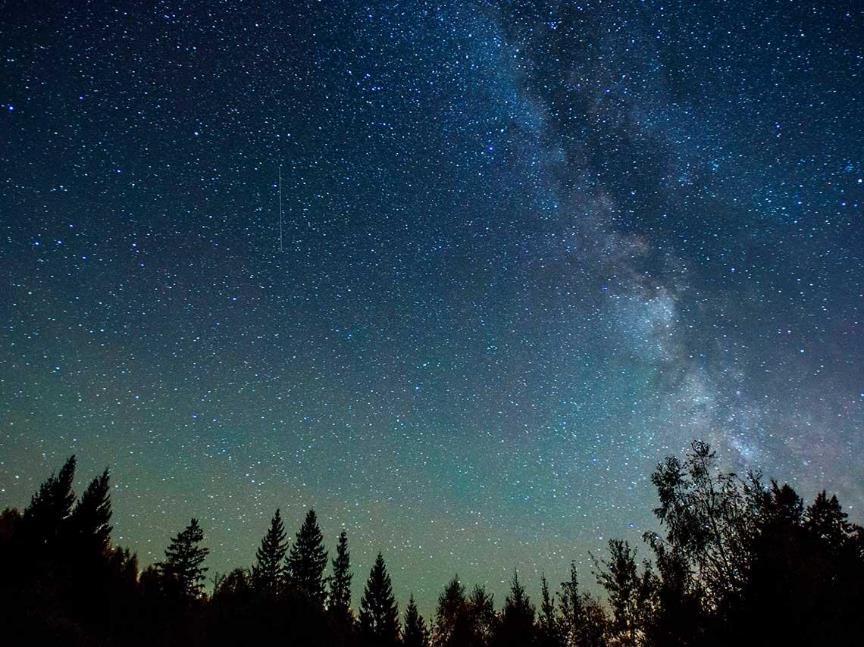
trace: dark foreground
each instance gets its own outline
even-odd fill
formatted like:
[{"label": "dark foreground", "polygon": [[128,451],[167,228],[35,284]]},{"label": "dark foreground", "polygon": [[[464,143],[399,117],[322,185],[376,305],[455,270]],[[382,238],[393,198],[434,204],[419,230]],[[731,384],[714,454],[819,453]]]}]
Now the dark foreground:
[{"label": "dark foreground", "polygon": [[500,607],[481,586],[468,590],[455,577],[441,593],[435,617],[426,622],[411,598],[400,615],[384,560],[380,555],[366,581],[359,609],[351,609],[352,574],[346,533],[341,534],[329,559],[314,511],[310,510],[295,539],[289,542],[278,509],[249,569],[237,569],[218,579],[212,595],[204,594],[207,553],[203,531],[195,519],[171,540],[163,561],[140,572],[135,555],[111,543],[109,474],[96,477],[78,499],[72,491],[75,457],[44,482],[24,511],[7,508],[0,518],[0,645],[121,646],[251,645],[393,647],[447,646],[520,647],[739,645],[864,645],[864,529],[849,522],[836,498],[821,493],[808,507],[789,485],[719,472],[709,446],[696,442],[684,459],[670,457],[651,474],[660,501],[655,511],[662,533],[644,536],[653,559],[638,562],[635,549],[623,541],[610,540],[608,556],[595,560],[594,570],[581,576],[596,578],[607,593],[602,602],[580,590],[576,569],[554,592],[544,579],[541,600],[531,601],[514,573],[511,591]]}]

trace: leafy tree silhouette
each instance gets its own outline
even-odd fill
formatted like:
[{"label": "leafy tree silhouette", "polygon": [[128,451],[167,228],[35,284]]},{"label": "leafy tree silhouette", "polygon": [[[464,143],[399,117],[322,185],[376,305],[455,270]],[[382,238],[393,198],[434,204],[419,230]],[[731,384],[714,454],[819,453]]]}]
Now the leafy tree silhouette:
[{"label": "leafy tree silhouette", "polygon": [[657,541],[656,536],[650,534],[645,537],[655,554],[655,562],[658,574],[656,585],[656,609],[647,620],[646,630],[649,644],[662,645],[691,645],[704,644],[704,628],[707,618],[702,602],[703,596],[699,582],[695,579],[687,561],[678,548]]},{"label": "leafy tree silhouette", "polygon": [[273,597],[278,594],[284,579],[284,561],[287,549],[286,534],[279,508],[274,514],[267,532],[256,552],[256,563],[252,566],[251,577],[251,588],[260,595]]},{"label": "leafy tree silhouette", "polygon": [[315,511],[311,508],[307,513],[304,521],[288,554],[286,565],[286,573],[289,585],[306,596],[321,609],[325,601],[325,590],[324,573],[327,563],[327,554],[323,542],[323,535],[318,525]]},{"label": "leafy tree silhouette", "polygon": [[360,610],[360,628],[361,636],[367,643],[383,647],[388,647],[399,643],[399,630],[398,607],[393,596],[391,579],[386,569],[382,554],[379,552],[369,575],[361,601]]},{"label": "leafy tree silhouette", "polygon": [[676,457],[668,457],[653,473],[651,479],[657,489],[660,505],[653,511],[666,531],[665,540],[655,536],[649,537],[649,542],[658,545],[665,542],[681,557],[694,572],[701,585],[705,604],[712,609],[722,611],[722,607],[741,591],[749,576],[751,547],[759,530],[760,497],[764,489],[758,475],[750,473],[745,480],[732,473],[718,471],[716,455],[706,443],[695,441],[683,462]]},{"label": "leafy tree silhouette", "polygon": [[611,625],[613,644],[632,646],[645,644],[646,619],[653,609],[655,585],[653,574],[647,564],[641,575],[636,560],[636,552],[625,540],[609,540],[609,560],[598,563],[597,579],[607,592],[612,610],[612,621]]}]

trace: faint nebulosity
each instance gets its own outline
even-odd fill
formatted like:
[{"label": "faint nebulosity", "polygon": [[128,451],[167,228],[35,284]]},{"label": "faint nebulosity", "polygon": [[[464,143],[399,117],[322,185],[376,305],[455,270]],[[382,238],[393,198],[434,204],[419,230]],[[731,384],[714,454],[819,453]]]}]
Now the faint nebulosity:
[{"label": "faint nebulosity", "polygon": [[[292,530],[314,505],[331,553],[343,524],[351,537],[356,571],[364,574],[383,550],[400,600],[411,590],[427,609],[455,568],[466,582],[485,582],[502,600],[514,565],[532,589],[541,572],[560,583],[572,558],[587,567],[611,535],[636,540],[655,525],[649,474],[657,461],[700,437],[719,448],[725,464],[791,479],[806,500],[827,483],[835,488],[855,521],[861,518],[864,403],[862,296],[864,289],[864,10],[858,2],[313,2],[262,2],[5,4],[0,75],[0,493],[6,503],[23,506],[44,475],[76,452],[84,475],[112,466],[115,540],[136,550],[145,564],[160,557],[168,538],[194,514],[206,531],[214,572],[249,562],[276,506]],[[284,252],[279,250],[278,172],[282,168]]]}]

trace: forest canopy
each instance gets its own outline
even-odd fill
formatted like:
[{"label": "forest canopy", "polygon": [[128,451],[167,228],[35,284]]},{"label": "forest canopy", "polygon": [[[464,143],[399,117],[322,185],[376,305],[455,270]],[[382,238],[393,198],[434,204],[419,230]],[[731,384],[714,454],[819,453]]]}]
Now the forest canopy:
[{"label": "forest canopy", "polygon": [[[483,586],[468,586],[455,575],[439,595],[434,617],[423,618],[412,595],[402,606],[395,598],[384,555],[380,554],[362,584],[359,608],[351,608],[352,574],[348,534],[343,530],[328,551],[314,510],[309,510],[299,530],[290,538],[277,508],[251,564],[216,577],[212,592],[206,591],[207,561],[206,530],[194,517],[170,539],[161,561],[140,570],[136,555],[112,542],[110,476],[107,470],[95,477],[78,497],[73,490],[76,462],[74,455],[43,482],[25,509],[6,508],[0,517],[0,617],[3,645],[262,645],[267,644],[375,647],[486,647],[527,646],[548,647],[734,645],[860,645],[864,625],[864,528],[849,521],[837,498],[822,491],[807,505],[793,488],[751,472],[743,476],[720,470],[715,452],[705,443],[695,441],[683,457],[667,457],[650,476],[659,501],[654,511],[660,531],[645,534],[643,548],[618,539],[609,540],[607,554],[592,557],[595,568],[581,574],[571,562],[569,579],[557,585],[542,578],[540,599],[532,601],[514,570],[509,593],[500,605]],[[599,598],[586,591],[582,583],[595,578],[605,595]]]}]

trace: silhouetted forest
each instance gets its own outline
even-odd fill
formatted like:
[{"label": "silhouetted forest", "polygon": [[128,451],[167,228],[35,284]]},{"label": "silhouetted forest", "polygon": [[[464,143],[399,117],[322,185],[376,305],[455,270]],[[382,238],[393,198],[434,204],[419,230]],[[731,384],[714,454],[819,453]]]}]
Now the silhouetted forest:
[{"label": "silhouetted forest", "polygon": [[[24,511],[7,508],[0,519],[0,645],[251,645],[391,647],[399,646],[558,647],[726,645],[864,645],[864,529],[849,522],[836,497],[821,493],[808,507],[790,486],[720,471],[710,447],[697,441],[684,458],[668,457],[651,475],[659,499],[655,512],[661,532],[645,534],[645,560],[624,540],[610,540],[607,555],[596,556],[590,573],[578,573],[572,564],[569,579],[556,587],[543,579],[540,600],[531,600],[514,572],[510,592],[500,606],[482,586],[466,588],[456,576],[441,592],[434,618],[423,619],[412,597],[401,610],[395,599],[385,561],[380,553],[363,585],[359,609],[351,608],[353,578],[348,539],[344,531],[328,553],[313,509],[291,541],[277,509],[250,566],[218,577],[211,595],[204,592],[207,552],[204,530],[194,518],[170,540],[162,561],[140,571],[135,554],[112,544],[109,472],[96,476],[79,498],[73,492],[74,456],[42,484]],[[583,590],[579,578],[597,579],[606,595],[599,600]]]}]

